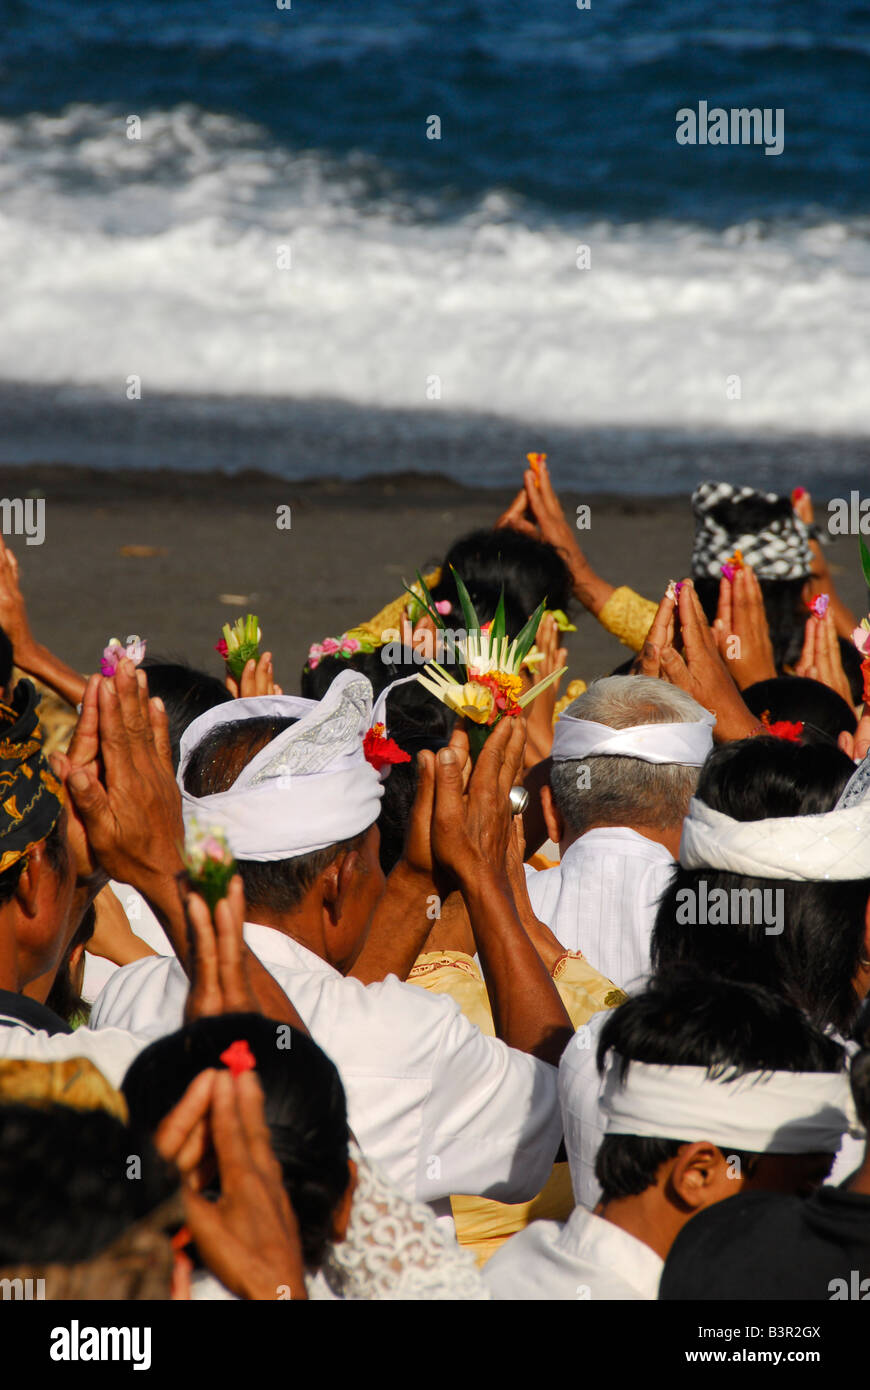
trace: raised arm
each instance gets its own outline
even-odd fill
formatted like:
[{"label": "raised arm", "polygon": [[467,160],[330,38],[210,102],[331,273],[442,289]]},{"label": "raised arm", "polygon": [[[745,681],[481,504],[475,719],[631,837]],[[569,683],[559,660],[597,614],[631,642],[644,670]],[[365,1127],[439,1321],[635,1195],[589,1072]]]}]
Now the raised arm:
[{"label": "raised arm", "polygon": [[85,678],[36,641],[31,631],[24,600],[20,587],[18,561],[0,537],[0,622],[12,645],[14,662],[18,667],[48,686],[74,707],[82,701],[86,685]]},{"label": "raised arm", "polygon": [[432,839],[434,858],[456,878],[467,907],[490,1000],[496,1035],[511,1046],[555,1064],[573,1033],[572,1025],[544,962],[521,924],[511,891],[506,863],[512,820],[509,793],[522,764],[524,733],[521,721],[504,719],[494,728],[478,758],[467,788],[463,790],[461,765],[454,748],[443,749],[437,754]]}]

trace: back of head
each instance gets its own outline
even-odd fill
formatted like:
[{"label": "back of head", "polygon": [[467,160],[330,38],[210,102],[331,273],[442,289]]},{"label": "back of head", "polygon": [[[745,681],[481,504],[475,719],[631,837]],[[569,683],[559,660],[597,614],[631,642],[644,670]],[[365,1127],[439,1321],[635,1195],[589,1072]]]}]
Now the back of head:
[{"label": "back of head", "polygon": [[[758,983],[803,1007],[818,1027],[833,1025],[848,1034],[859,1004],[853,985],[862,955],[870,880],[812,881],[761,878],[710,867],[686,868],[679,864],[659,906],[651,944],[652,967],[660,973],[680,964],[692,964],[730,979]],[[763,736],[724,745],[714,751],[702,770],[696,794],[700,802],[738,822],[817,815],[832,810],[855,767],[843,752],[823,739],[797,743]],[[704,922],[685,909],[688,902],[708,902],[717,889],[742,910]],[[743,911],[747,896],[777,904],[777,925],[753,911]]]},{"label": "back of head", "polygon": [[206,711],[230,700],[232,696],[219,679],[182,663],[164,661],[158,658],[146,657],[142,664],[147,672],[150,695],[161,699],[165,707],[169,724],[169,732],[174,768],[178,766],[180,740],[188,725]]},{"label": "back of head", "polygon": [[[845,1050],[813,1026],[801,1010],[759,986],[735,982],[685,967],[653,978],[644,990],[610,1013],[601,1031],[597,1057],[599,1068],[603,1070],[609,1054],[621,1080],[630,1075],[632,1063],[666,1067],[703,1067],[712,1080],[731,1080],[752,1072],[836,1073],[844,1069]],[[596,1170],[605,1200],[642,1193],[654,1180],[659,1166],[677,1152],[684,1139],[608,1134],[600,1147]],[[723,1089],[723,1117],[728,1113],[727,1089]],[[667,1129],[667,1117],[662,1115],[662,1128]]]},{"label": "back of head", "polygon": [[432,590],[435,601],[450,601],[453,611],[445,620],[448,626],[461,624],[462,612],[452,568],[456,571],[466,586],[481,622],[489,621],[494,615],[503,586],[504,591],[507,633],[514,637],[542,601],[546,600],[548,608],[568,609],[573,590],[570,573],[563,559],[552,546],[509,528],[479,529],[459,539],[450,548],[443,563],[440,583]]},{"label": "back of head", "polygon": [[[294,717],[263,716],[225,722],[206,733],[191,754],[184,773],[184,788],[193,796],[200,798],[227,791],[233,786],[245,766],[281,732],[298,722]],[[264,908],[277,912],[288,912],[297,908],[316,879],[336,858],[342,850],[356,847],[363,837],[364,833],[320,850],[283,859],[265,861],[239,858],[236,864],[243,881],[247,906],[254,908]]]},{"label": "back of head", "polygon": [[[126,1126],[105,1111],[78,1111],[62,1105],[37,1106],[0,1104],[0,1266],[52,1263],[73,1264],[91,1259],[176,1191],[177,1179],[148,1143],[135,1147]],[[130,1178],[129,1157],[133,1151],[140,1159],[139,1177],[134,1181]]]},{"label": "back of head", "polygon": [[344,1091],[336,1066],[308,1035],[255,1014],[229,1014],[201,1019],[152,1044],[135,1059],[124,1080],[123,1091],[129,1107],[131,1126],[151,1135],[202,1069],[222,1067],[221,1056],[232,1043],[243,1039],[252,1051],[265,1098],[265,1115],[272,1142],[299,1225],[306,1267],[318,1269],[331,1233],[331,1215],[348,1186],[348,1126]]},{"label": "back of head", "polygon": [[[653,763],[634,757],[604,755],[553,762],[549,776],[554,802],[567,828],[577,836],[596,826],[629,826],[642,824],[672,827],[681,824],[698,779],[698,768],[675,763]],[[702,707],[683,691],[664,682],[640,676],[609,676],[596,681],[563,711],[564,715],[622,729],[648,724],[695,723],[706,714]]]},{"label": "back of head", "polygon": [[759,718],[767,712],[771,721],[801,722],[810,730],[835,741],[841,731],[854,733],[857,723],[854,710],[838,693],[819,681],[810,678],[787,675],[758,682],[742,690],[743,698],[749,709]]}]

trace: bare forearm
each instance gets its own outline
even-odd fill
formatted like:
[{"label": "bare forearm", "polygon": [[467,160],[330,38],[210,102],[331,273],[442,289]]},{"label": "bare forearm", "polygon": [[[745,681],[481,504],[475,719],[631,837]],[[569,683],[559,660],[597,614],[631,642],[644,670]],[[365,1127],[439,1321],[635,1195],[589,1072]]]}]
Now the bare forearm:
[{"label": "bare forearm", "polygon": [[33,676],[54,691],[74,708],[80,704],[83,698],[86,686],[85,678],[68,666],[41,644],[32,642],[15,649],[14,658],[17,665],[29,675]]},{"label": "bare forearm", "polygon": [[554,1064],[558,1061],[573,1032],[570,1020],[547,968],[521,925],[506,877],[488,873],[462,887],[491,1004],[496,1035],[511,1046]]},{"label": "bare forearm", "polygon": [[614,587],[595,572],[575,545],[574,552],[569,557],[569,562],[575,595],[588,611],[597,616],[615,591]]},{"label": "bare forearm", "polygon": [[390,873],[385,889],[375,909],[364,946],[346,975],[365,984],[377,982],[394,973],[402,981],[407,978],[431,931],[436,910],[440,905],[432,878],[409,867],[404,861],[400,861]]}]

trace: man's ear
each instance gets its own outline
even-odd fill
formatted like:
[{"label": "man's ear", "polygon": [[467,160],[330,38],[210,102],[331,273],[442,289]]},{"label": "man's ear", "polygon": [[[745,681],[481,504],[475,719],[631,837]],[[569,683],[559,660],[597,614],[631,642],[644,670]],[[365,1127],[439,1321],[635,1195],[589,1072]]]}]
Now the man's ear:
[{"label": "man's ear", "polygon": [[540,789],[541,805],[547,832],[554,844],[560,844],[563,837],[565,828],[563,819],[555,803],[550,786],[545,783]]},{"label": "man's ear", "polygon": [[20,910],[29,918],[34,918],[38,912],[37,900],[42,879],[48,869],[43,843],[38,843],[28,851],[27,861],[16,886],[15,895]]},{"label": "man's ear", "polygon": [[333,1214],[332,1221],[332,1239],[335,1244],[345,1240],[350,1218],[353,1198],[358,1182],[358,1170],[354,1159],[348,1159],[348,1166],[349,1179],[347,1187]]},{"label": "man's ear", "polygon": [[358,849],[351,849],[338,858],[328,867],[323,876],[323,905],[334,925],[338,923],[345,908],[350,894],[354,886],[356,875],[359,867],[360,855]]},{"label": "man's ear", "polygon": [[668,1181],[670,1192],[686,1209],[693,1212],[740,1191],[744,1182],[738,1164],[735,1170],[718,1147],[706,1141],[684,1145],[677,1154]]}]

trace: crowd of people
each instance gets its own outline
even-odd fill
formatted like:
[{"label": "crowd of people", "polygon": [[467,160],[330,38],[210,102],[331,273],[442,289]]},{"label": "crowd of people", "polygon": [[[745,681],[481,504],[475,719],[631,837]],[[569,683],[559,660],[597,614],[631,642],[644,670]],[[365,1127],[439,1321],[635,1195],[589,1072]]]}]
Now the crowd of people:
[{"label": "crowd of people", "polygon": [[[870,1011],[870,708],[863,714],[866,661],[856,620],[837,594],[805,492],[782,496],[708,482],[693,493],[695,540],[687,574],[658,599],[615,586],[591,568],[538,455],[496,525],[458,538],[442,561],[373,618],[313,641],[296,696],[277,686],[272,652],[258,653],[225,679],[151,655],[160,635],[112,649],[100,672],[82,677],[32,633],[15,555],[0,542],[0,1278],[13,1293],[42,1280],[47,1299],[591,1300],[849,1298],[870,1272]],[[440,700],[420,673],[457,670],[461,638],[470,600],[483,629],[515,637],[544,605],[519,673],[505,676],[485,722],[469,695]],[[584,609],[629,649],[618,669],[567,681],[564,636]],[[192,867],[191,847],[204,837],[232,852],[233,873],[211,898]]]}]

